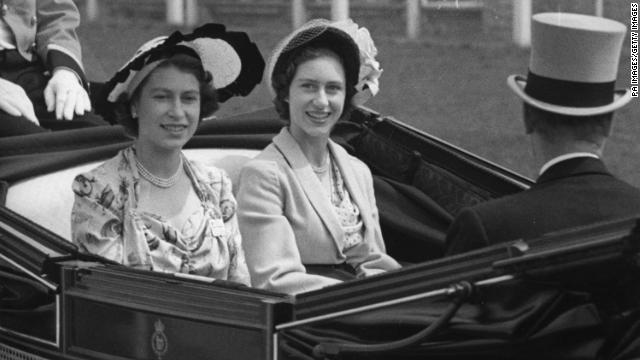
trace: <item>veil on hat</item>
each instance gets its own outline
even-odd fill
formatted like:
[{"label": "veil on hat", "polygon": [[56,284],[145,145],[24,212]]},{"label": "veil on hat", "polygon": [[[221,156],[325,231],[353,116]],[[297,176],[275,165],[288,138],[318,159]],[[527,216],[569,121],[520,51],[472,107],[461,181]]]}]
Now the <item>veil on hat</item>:
[{"label": "veil on hat", "polygon": [[170,35],[155,38],[142,45],[128,62],[123,65],[101,90],[100,100],[106,104],[115,103],[121,95],[127,91],[133,83],[141,81],[150,71],[147,66],[160,56],[168,54],[188,51],[198,56],[202,63],[204,69],[212,74],[212,84],[216,90],[218,101],[223,102],[234,96],[247,96],[262,79],[265,63],[263,58],[256,44],[251,41],[246,33],[242,32],[226,31],[225,25],[210,23],[197,28],[191,34],[183,34],[177,31]]},{"label": "veil on hat", "polygon": [[284,54],[305,44],[317,38],[330,29],[337,30],[349,36],[357,46],[359,54],[358,58],[359,62],[359,68],[356,89],[356,93],[352,100],[353,105],[358,106],[363,104],[378,93],[379,89],[379,78],[382,73],[379,62],[375,58],[377,54],[377,50],[369,32],[366,28],[360,27],[350,19],[334,22],[324,19],[313,19],[303,25],[295,30],[285,38],[277,45],[268,61],[266,79],[267,84],[272,96],[276,96],[272,81],[272,77],[277,64]]}]

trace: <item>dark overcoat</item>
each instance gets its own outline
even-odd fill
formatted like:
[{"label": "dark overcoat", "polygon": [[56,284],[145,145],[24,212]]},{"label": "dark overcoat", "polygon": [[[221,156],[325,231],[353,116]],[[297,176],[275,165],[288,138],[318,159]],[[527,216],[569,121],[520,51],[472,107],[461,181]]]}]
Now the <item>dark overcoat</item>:
[{"label": "dark overcoat", "polygon": [[580,157],[563,161],[554,165],[544,172],[530,189],[519,193],[476,205],[462,210],[449,228],[447,239],[447,254],[458,253],[506,241],[534,238],[552,232],[636,215],[640,217],[640,190],[616,178],[608,172],[601,160],[588,157]]}]

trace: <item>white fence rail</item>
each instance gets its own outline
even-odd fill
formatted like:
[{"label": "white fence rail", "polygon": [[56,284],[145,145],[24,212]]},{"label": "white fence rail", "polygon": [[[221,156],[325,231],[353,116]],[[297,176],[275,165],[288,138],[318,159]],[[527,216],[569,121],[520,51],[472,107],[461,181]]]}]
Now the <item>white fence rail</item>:
[{"label": "white fence rail", "polygon": [[[417,40],[420,36],[421,30],[422,12],[425,7],[432,7],[439,9],[443,7],[449,8],[453,7],[462,9],[476,6],[482,6],[481,0],[457,0],[453,1],[431,0],[404,0],[406,4],[405,16],[406,26],[406,37],[411,40]],[[199,24],[198,0],[164,0],[165,4],[166,21],[171,24],[181,26],[193,26]],[[530,29],[532,6],[531,0],[513,0],[513,31],[512,38],[515,44],[526,48],[530,43]],[[290,0],[291,6],[291,23],[294,28],[303,24],[307,19],[306,0]],[[330,14],[334,21],[349,18],[350,0],[330,0]],[[100,6],[98,0],[85,0],[85,19],[92,22],[100,17]],[[603,0],[593,0],[595,16],[603,16]]]}]

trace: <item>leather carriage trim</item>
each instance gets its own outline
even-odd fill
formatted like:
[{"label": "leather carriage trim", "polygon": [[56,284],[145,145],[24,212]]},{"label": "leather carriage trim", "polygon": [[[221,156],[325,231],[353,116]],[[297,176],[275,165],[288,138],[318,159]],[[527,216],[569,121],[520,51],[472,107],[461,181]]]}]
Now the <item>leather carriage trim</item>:
[{"label": "leather carriage trim", "polygon": [[368,160],[369,165],[375,172],[396,180],[415,186],[442,206],[451,214],[455,215],[461,208],[479,203],[495,197],[490,191],[467,183],[458,176],[446,169],[425,160],[420,152],[401,147],[369,129],[358,139],[355,148],[358,157]]}]

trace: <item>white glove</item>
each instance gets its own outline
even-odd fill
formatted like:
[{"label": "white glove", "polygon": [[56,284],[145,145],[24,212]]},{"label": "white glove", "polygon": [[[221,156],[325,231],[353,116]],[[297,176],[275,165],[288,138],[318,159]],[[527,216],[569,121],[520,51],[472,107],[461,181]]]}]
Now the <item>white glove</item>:
[{"label": "white glove", "polygon": [[23,88],[12,82],[2,78],[0,78],[0,108],[9,114],[18,117],[22,116],[38,125],[40,125],[35,115],[33,104],[26,94]]},{"label": "white glove", "polygon": [[63,68],[57,68],[54,72],[44,92],[45,101],[47,106],[47,111],[51,112],[55,110],[56,119],[61,120],[63,117],[67,120],[72,120],[74,113],[78,115],[84,115],[84,113],[91,110],[91,104],[88,94],[82,86],[78,78],[74,72]]}]

